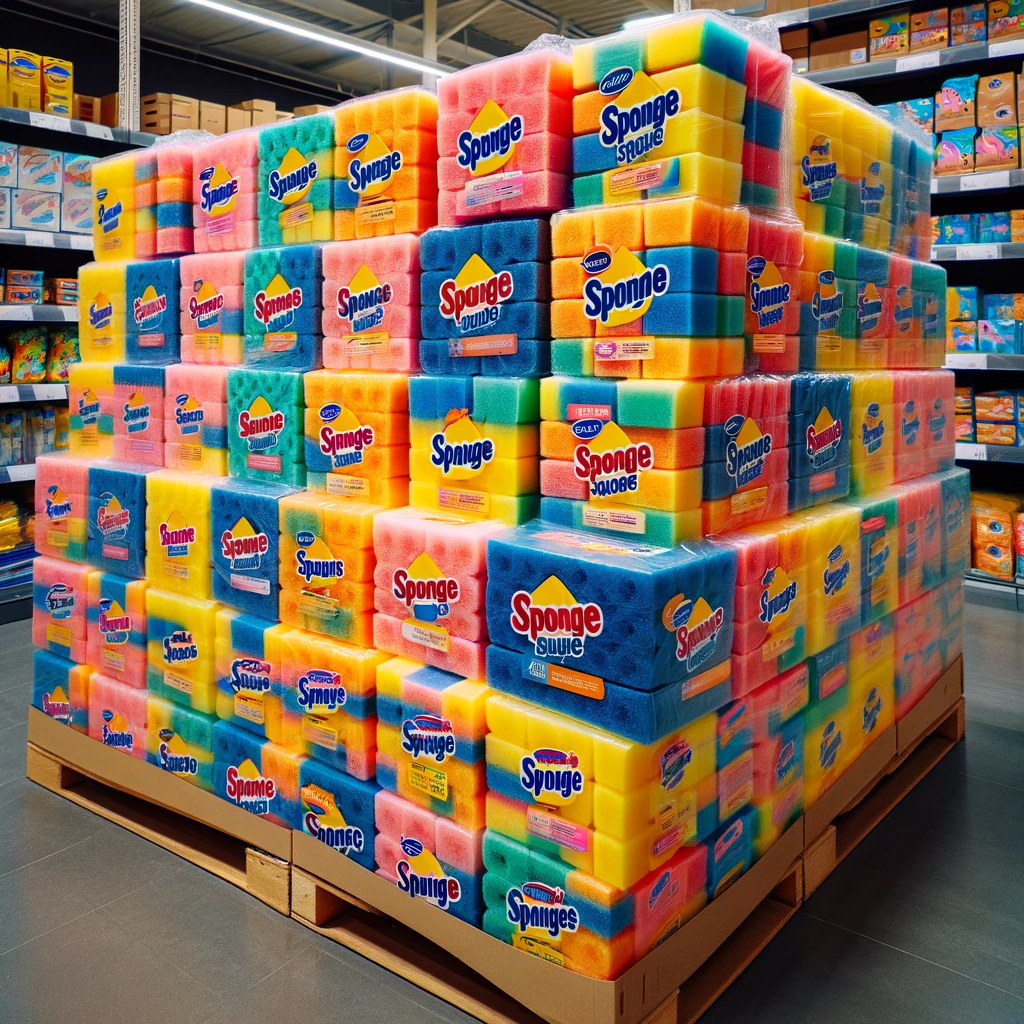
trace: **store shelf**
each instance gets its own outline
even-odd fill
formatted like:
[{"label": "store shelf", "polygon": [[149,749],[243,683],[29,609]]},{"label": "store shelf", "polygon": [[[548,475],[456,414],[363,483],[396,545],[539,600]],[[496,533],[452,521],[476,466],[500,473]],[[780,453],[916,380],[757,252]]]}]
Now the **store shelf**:
[{"label": "store shelf", "polygon": [[36,475],[36,467],[35,463],[27,463],[29,464],[14,465],[6,467],[0,467],[0,485],[9,483],[35,481]]},{"label": "store shelf", "polygon": [[1024,38],[989,43],[976,43],[928,53],[912,54],[893,59],[805,73],[808,79],[824,84],[830,84],[914,73],[925,69],[966,64],[988,59],[1024,54]]},{"label": "store shelf", "polygon": [[[780,28],[798,26],[841,17],[853,14],[870,14],[880,9],[906,6],[905,0],[836,0],[834,2],[768,15],[774,25]],[[727,12],[739,16],[756,16],[765,10],[764,1],[737,8]]]},{"label": "store shelf", "polygon": [[959,352],[957,353],[947,353],[945,359],[945,368],[956,370],[961,369],[1024,371],[1024,355],[971,352]]},{"label": "store shelf", "polygon": [[0,405],[21,402],[46,401],[66,401],[68,397],[68,385],[64,383],[45,383],[41,384],[22,384],[0,385]]},{"label": "store shelf", "polygon": [[143,147],[152,145],[157,136],[146,133],[132,131],[61,117],[55,115],[0,106],[0,122],[16,123],[57,133],[83,136],[108,141]]},{"label": "store shelf", "polygon": [[23,304],[0,304],[0,321],[47,323],[77,322],[79,318],[77,305]]},{"label": "store shelf", "polygon": [[92,252],[92,236],[83,234],[73,234],[37,231],[7,230],[0,230],[0,245],[7,245],[24,246],[71,250],[82,250]]},{"label": "store shelf", "polygon": [[975,261],[1009,259],[1024,259],[1024,243],[972,243],[960,245],[937,245],[931,247],[931,261],[938,262]]},{"label": "store shelf", "polygon": [[1024,578],[1008,579],[1000,579],[969,569],[965,575],[965,595],[968,601],[985,606],[1020,611],[1024,611]]},{"label": "store shelf", "polygon": [[1024,464],[1024,448],[1017,447],[1010,445],[997,445],[957,442],[955,446],[955,460],[960,461],[987,462],[999,462]]},{"label": "store shelf", "polygon": [[940,195],[1003,190],[1024,186],[1024,171],[1018,169],[1010,170],[988,171],[959,175],[950,175],[931,178],[931,193]]}]

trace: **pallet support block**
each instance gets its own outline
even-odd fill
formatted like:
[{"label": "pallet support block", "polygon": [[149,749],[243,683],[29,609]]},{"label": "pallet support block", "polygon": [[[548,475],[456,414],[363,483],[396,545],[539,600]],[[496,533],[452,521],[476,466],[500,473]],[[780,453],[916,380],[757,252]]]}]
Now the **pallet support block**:
[{"label": "pallet support block", "polygon": [[291,856],[291,831],[226,803],[219,798],[140,759],[133,758],[74,731],[30,707],[26,775],[31,781],[121,826],[233,884],[287,916],[290,912]]}]

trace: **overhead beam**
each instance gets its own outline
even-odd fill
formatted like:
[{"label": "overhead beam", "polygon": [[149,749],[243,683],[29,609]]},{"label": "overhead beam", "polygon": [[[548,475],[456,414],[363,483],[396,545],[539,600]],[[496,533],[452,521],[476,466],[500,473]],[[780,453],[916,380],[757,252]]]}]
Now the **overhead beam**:
[{"label": "overhead beam", "polygon": [[456,35],[471,24],[477,19],[497,7],[501,6],[502,0],[490,0],[453,26],[445,30],[443,34],[439,36],[437,40],[438,44],[442,43]]}]

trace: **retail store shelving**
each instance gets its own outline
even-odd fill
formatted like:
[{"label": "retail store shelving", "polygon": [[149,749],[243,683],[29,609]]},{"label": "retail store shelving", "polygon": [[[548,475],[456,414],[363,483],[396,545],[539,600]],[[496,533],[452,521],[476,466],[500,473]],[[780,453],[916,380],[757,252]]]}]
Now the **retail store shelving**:
[{"label": "retail store shelving", "polygon": [[946,353],[945,362],[945,368],[953,370],[995,370],[1024,372],[1024,355],[975,352]]},{"label": "retail store shelving", "polygon": [[0,123],[4,122],[22,125],[57,133],[74,135],[132,146],[145,147],[152,145],[157,136],[147,133],[131,131],[58,116],[51,114],[0,106]]},{"label": "retail store shelving", "polygon": [[40,384],[20,384],[0,385],[0,404],[9,404],[19,402],[52,401],[63,401],[68,399],[68,385],[64,383],[42,383]]},{"label": "retail store shelving", "polygon": [[931,246],[931,260],[936,263],[971,261],[1014,259],[1024,259],[1024,243],[1014,243],[974,243],[955,245],[943,245]]},{"label": "retail store shelving", "polygon": [[79,318],[77,305],[21,304],[0,304],[0,322],[24,322],[47,323],[77,322]]},{"label": "retail store shelving", "polygon": [[26,246],[56,249],[91,251],[92,247],[92,235],[37,231],[29,231],[5,229],[0,231],[0,245]]},{"label": "retail store shelving", "polygon": [[982,462],[1000,462],[1024,464],[1024,449],[1011,445],[1002,445],[982,444],[967,442],[957,442],[955,446],[955,458],[959,461]]},{"label": "retail store shelving", "polygon": [[1018,169],[1008,170],[984,171],[958,175],[948,175],[940,177],[933,177],[931,181],[931,194],[942,195],[1006,190],[1024,186],[1024,171]]}]

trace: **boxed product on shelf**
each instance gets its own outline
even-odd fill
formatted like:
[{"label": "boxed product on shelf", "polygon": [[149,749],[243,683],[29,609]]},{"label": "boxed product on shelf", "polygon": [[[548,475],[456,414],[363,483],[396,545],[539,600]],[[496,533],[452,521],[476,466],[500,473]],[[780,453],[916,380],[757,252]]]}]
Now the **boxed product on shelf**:
[{"label": "boxed product on shelf", "polygon": [[980,444],[984,444],[1008,446],[1015,446],[1017,442],[1017,425],[1013,423],[991,423],[975,420],[975,441]]},{"label": "boxed product on shelf", "polygon": [[977,420],[993,423],[1014,423],[1017,419],[1017,395],[1015,391],[1006,390],[984,392],[974,391],[974,413]]},{"label": "boxed product on shelf", "polygon": [[988,0],[988,37],[989,41],[1015,38],[1024,36],[1024,7],[1019,0]]},{"label": "boxed product on shelf", "polygon": [[874,61],[891,59],[908,53],[910,46],[910,19],[909,12],[901,12],[872,20],[869,24],[868,30],[869,38],[869,60]]},{"label": "boxed product on shelf", "polygon": [[1011,241],[1011,223],[1009,214],[1005,210],[995,212],[984,212],[971,215],[975,225],[973,240],[978,243],[1007,242]]},{"label": "boxed product on shelf", "polygon": [[944,131],[939,135],[935,153],[935,174],[940,176],[945,175],[956,175],[973,172],[975,168],[975,149],[977,130],[973,127],[962,129]]},{"label": "boxed product on shelf", "polygon": [[18,149],[17,176],[17,187],[36,191],[61,193],[63,189],[63,167],[64,153],[57,151],[22,145]]},{"label": "boxed product on shelf", "polygon": [[864,29],[852,32],[811,41],[808,50],[809,57],[808,68],[812,71],[826,70],[839,67],[853,66],[866,63],[868,59],[868,32]]},{"label": "boxed product on shelf", "polygon": [[974,442],[976,439],[975,423],[973,415],[968,416],[964,415],[955,415],[955,434],[957,442]]},{"label": "boxed product on shelf", "polygon": [[977,91],[976,114],[978,126],[997,128],[1018,125],[1018,116],[1016,79],[1013,71],[978,78]]},{"label": "boxed product on shelf", "polygon": [[42,56],[30,51],[10,48],[7,52],[7,84],[9,105],[15,108],[42,111]]},{"label": "boxed product on shelf", "polygon": [[955,388],[955,402],[954,409],[956,415],[968,415],[973,417],[974,413],[974,388],[967,386]]},{"label": "boxed product on shelf", "polygon": [[13,143],[0,142],[0,186],[13,187],[17,185],[18,145]]},{"label": "boxed product on shelf", "polygon": [[978,351],[1005,354],[1021,354],[1022,350],[1021,344],[1022,340],[1020,323],[1014,320],[990,320],[984,319],[977,322],[977,345]]},{"label": "boxed product on shelf", "polygon": [[[975,139],[975,170],[1017,169],[1020,165],[1020,140],[1018,127],[1014,126],[996,128],[986,127],[980,128]],[[1007,216],[1006,233],[1009,241],[1009,221]]]},{"label": "boxed product on shelf", "polygon": [[61,58],[44,56],[41,65],[42,89],[42,109],[47,113],[70,118],[72,116],[74,71],[72,62]]},{"label": "boxed product on shelf", "polygon": [[[9,229],[11,226],[11,189],[7,187],[0,187],[0,229]],[[0,292],[4,288],[0,283]]]},{"label": "boxed product on shelf", "polygon": [[970,4],[950,10],[950,43],[953,47],[973,43],[984,42],[987,37],[987,15],[986,2]]},{"label": "boxed product on shelf", "polygon": [[61,197],[59,193],[42,192],[33,190],[11,189],[11,228],[18,229],[51,232],[59,232],[61,220]]},{"label": "boxed product on shelf", "polygon": [[970,498],[971,532],[971,568],[988,575],[1006,579],[1013,578],[1015,568],[1014,545],[1014,522],[1024,505],[1024,496],[1019,495],[971,490]]},{"label": "boxed product on shelf", "polygon": [[91,202],[91,175],[92,165],[97,161],[97,157],[66,153],[63,156],[63,173],[61,190],[65,199],[86,197]]},{"label": "boxed product on shelf", "polygon": [[1020,577],[1024,577],[1024,515],[1018,512],[1013,514],[1014,571],[1014,575]]},{"label": "boxed product on shelf", "polygon": [[910,27],[909,48],[911,53],[917,53],[943,49],[949,47],[949,8],[942,8],[929,11],[915,13],[910,16]]},{"label": "boxed product on shelf", "polygon": [[71,198],[63,197],[61,205],[60,230],[65,233],[82,234],[92,234],[92,200],[88,197],[75,197]]},{"label": "boxed product on shelf", "polygon": [[935,95],[935,131],[939,133],[976,127],[976,94],[979,75],[972,75],[947,79],[941,84],[939,92]]},{"label": "boxed product on shelf", "polygon": [[[949,286],[947,290],[947,320],[954,321],[977,320],[979,316],[980,289],[975,286]],[[988,316],[989,310],[986,296],[985,312]]]}]

